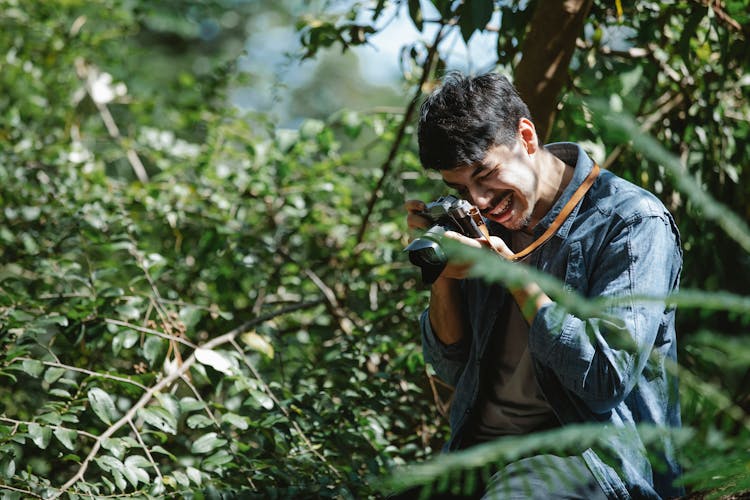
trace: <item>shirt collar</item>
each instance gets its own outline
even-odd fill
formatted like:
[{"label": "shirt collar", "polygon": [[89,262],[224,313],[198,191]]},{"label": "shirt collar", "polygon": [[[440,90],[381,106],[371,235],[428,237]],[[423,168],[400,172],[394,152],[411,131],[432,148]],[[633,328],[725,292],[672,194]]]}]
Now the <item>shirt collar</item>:
[{"label": "shirt collar", "polygon": [[[584,181],[593,168],[594,162],[579,144],[567,142],[547,144],[545,149],[567,164],[574,166],[574,175],[559,198],[548,212],[534,228],[535,237],[541,235],[552,223],[576,190]],[[571,214],[558,229],[556,236],[566,238],[580,206],[580,201]]]}]

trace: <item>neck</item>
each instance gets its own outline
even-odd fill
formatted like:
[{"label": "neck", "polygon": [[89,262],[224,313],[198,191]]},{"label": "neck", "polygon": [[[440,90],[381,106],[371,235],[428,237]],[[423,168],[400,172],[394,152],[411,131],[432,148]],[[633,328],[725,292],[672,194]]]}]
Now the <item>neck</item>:
[{"label": "neck", "polygon": [[526,229],[530,232],[536,225],[549,211],[562,194],[564,190],[570,182],[574,174],[575,169],[544,149],[540,149],[539,168],[540,181],[539,186],[539,197],[536,205],[533,211],[528,225]]}]

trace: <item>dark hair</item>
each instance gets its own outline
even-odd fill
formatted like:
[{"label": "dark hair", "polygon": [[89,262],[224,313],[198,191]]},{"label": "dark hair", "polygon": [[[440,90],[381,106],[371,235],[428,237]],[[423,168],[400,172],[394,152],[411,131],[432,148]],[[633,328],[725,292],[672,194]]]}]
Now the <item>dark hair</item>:
[{"label": "dark hair", "polygon": [[453,71],[445,77],[442,87],[431,94],[421,106],[418,134],[420,160],[425,168],[443,170],[474,163],[483,160],[488,150],[495,145],[511,146],[517,137],[519,120],[523,117],[531,119],[529,110],[511,83],[502,75],[490,73],[471,78]]}]

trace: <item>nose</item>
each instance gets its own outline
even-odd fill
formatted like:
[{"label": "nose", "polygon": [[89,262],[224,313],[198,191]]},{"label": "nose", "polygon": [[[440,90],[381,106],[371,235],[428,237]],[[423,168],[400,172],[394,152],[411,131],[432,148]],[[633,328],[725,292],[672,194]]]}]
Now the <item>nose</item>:
[{"label": "nose", "polygon": [[471,198],[471,202],[481,211],[485,210],[489,208],[492,200],[491,192],[482,186],[480,185],[474,184],[468,187],[469,194]]}]

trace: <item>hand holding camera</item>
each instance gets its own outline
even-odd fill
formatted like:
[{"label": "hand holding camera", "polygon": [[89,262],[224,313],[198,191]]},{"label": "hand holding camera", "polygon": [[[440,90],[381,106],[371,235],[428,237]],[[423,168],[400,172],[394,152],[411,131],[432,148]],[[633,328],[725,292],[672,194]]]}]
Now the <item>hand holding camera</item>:
[{"label": "hand holding camera", "polygon": [[405,206],[408,212],[407,221],[410,228],[427,228],[426,232],[411,242],[406,248],[411,262],[421,268],[423,282],[430,285],[440,276],[457,279],[465,278],[471,265],[449,262],[446,254],[440,243],[443,237],[451,238],[474,247],[491,246],[499,253],[511,254],[504,242],[499,238],[493,236],[491,244],[485,237],[489,235],[485,223],[478,209],[467,201],[448,195],[428,204],[413,200],[407,201]]}]

